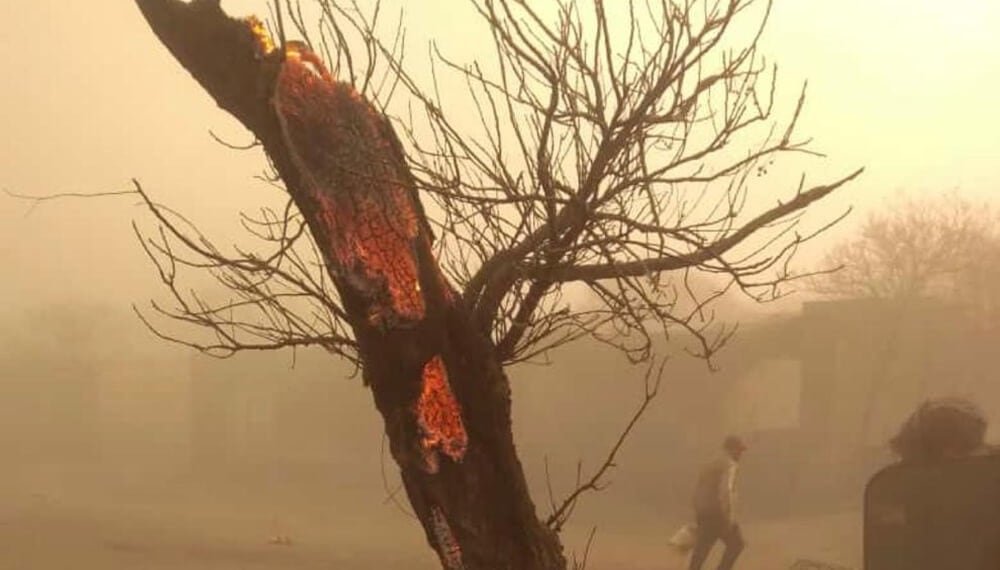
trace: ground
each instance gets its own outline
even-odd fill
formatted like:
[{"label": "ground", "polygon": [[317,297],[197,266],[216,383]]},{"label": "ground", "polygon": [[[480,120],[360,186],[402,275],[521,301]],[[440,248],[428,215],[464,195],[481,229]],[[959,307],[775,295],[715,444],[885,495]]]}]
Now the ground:
[{"label": "ground", "polygon": [[[72,568],[76,570],[278,570],[400,568],[419,570],[438,568],[414,521],[388,504],[377,503],[367,506],[347,499],[340,508],[277,507],[267,500],[238,500],[238,494],[192,492],[130,495],[125,491],[84,493],[48,488],[40,481],[33,485],[5,484],[0,492],[0,529],[5,547],[0,550],[0,570],[33,570]],[[749,547],[737,567],[743,570],[785,570],[800,557],[859,567],[861,537],[857,512],[777,521],[747,521],[744,526]],[[598,528],[587,567],[596,570],[670,570],[683,568],[683,560],[665,545],[666,538],[680,524],[676,521],[637,520],[633,528]],[[568,549],[580,551],[590,528],[568,527],[565,534]],[[289,536],[291,544],[271,544],[276,536]]]}]

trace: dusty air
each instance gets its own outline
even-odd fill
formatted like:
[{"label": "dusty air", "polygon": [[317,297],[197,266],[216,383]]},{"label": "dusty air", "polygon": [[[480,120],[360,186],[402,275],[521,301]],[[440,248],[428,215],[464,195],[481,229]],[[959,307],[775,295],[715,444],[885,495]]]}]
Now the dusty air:
[{"label": "dusty air", "polygon": [[1000,336],[1000,210],[996,201],[995,137],[1000,121],[992,96],[1000,86],[1000,8],[977,0],[843,1],[821,5],[783,0],[439,0],[143,0],[99,4],[39,1],[0,8],[10,26],[1,42],[33,48],[0,50],[7,69],[0,170],[1,281],[0,474],[0,568],[191,569],[694,570],[994,570],[1000,567],[1000,390],[993,358]]}]

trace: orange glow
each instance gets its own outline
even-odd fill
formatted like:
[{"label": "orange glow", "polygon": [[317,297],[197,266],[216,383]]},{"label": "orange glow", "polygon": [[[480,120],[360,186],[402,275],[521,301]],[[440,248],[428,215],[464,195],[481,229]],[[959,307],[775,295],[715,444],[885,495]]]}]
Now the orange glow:
[{"label": "orange glow", "polygon": [[452,393],[443,361],[440,356],[435,356],[423,367],[423,387],[417,403],[417,419],[421,434],[421,444],[431,472],[436,472],[437,468],[436,452],[444,453],[454,461],[460,461],[466,450],[468,441],[462,420],[459,406]]},{"label": "orange glow", "polygon": [[[411,241],[416,235],[416,223],[404,218],[404,228],[413,231],[401,234],[385,217],[385,204],[377,197],[363,196],[349,204],[334,204],[324,196],[320,196],[321,215],[329,227],[337,229],[340,236],[331,236],[331,249],[343,266],[361,271],[373,284],[384,282],[389,294],[388,305],[376,302],[371,319],[379,319],[386,316],[380,313],[392,309],[395,315],[416,321],[425,315],[425,303],[419,288],[416,261],[412,253]],[[402,213],[408,205],[397,199],[397,209]]]},{"label": "orange glow", "polygon": [[273,51],[276,47],[269,33],[261,20],[255,16],[252,15],[244,20],[256,40],[258,55],[266,55]]},{"label": "orange glow", "polygon": [[308,69],[311,65],[311,70],[315,72],[318,76],[327,81],[332,81],[332,77],[321,58],[314,52],[309,49],[307,45],[296,41],[289,41],[285,47],[286,63],[290,61],[298,63],[305,64]]},{"label": "orange glow", "polygon": [[278,81],[275,103],[291,151],[303,176],[304,185],[317,203],[317,215],[327,234],[316,239],[326,239],[333,267],[357,291],[367,298],[369,324],[390,326],[400,319],[415,321],[425,317],[425,301],[419,289],[417,265],[414,253],[421,237],[415,190],[404,176],[405,160],[394,146],[383,117],[348,84],[333,81],[320,59],[305,46],[291,41]]}]

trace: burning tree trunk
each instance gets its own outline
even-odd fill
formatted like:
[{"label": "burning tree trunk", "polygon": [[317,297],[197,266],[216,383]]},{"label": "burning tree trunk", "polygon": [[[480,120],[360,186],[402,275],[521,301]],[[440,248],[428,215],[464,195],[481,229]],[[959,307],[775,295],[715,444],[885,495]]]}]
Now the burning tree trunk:
[{"label": "burning tree trunk", "polygon": [[[281,7],[298,7],[298,2],[274,2],[282,46],[276,47],[257,18],[233,19],[222,13],[219,0],[135,0],[158,37],[215,100],[256,135],[292,198],[283,219],[267,213],[250,232],[277,248],[273,253],[223,253],[193,227],[181,228],[136,185],[161,228],[157,240],[137,234],[177,304],[175,310],[153,310],[214,333],[209,344],[184,341],[150,327],[159,336],[214,353],[318,345],[360,364],[384,424],[411,503],[444,567],[523,570],[566,568],[557,533],[584,492],[597,490],[619,447],[655,393],[647,375],[646,398],[600,468],[539,522],[511,438],[509,385],[502,368],[588,335],[623,350],[634,361],[647,360],[658,335],[680,327],[696,340],[692,354],[708,359],[727,342],[733,330],[716,326],[708,305],[734,287],[760,301],[782,295],[781,285],[799,277],[788,266],[797,247],[826,230],[798,232],[800,213],[861,174],[861,169],[830,183],[806,187],[804,174],[796,190],[770,207],[749,208],[750,189],[763,192],[768,167],[779,154],[814,152],[792,136],[804,102],[804,90],[785,128],[770,124],[775,84],[757,85],[768,69],[755,46],[770,13],[770,0],[658,3],[659,15],[640,23],[634,12],[616,40],[602,0],[587,2],[597,20],[588,32],[574,0],[559,0],[554,24],[522,0],[470,0],[492,35],[500,72],[488,78],[478,64],[463,66],[436,56],[465,80],[486,133],[480,141],[455,128],[437,97],[427,95],[405,71],[395,50],[378,39],[372,21],[332,0],[313,0],[321,12],[318,45],[334,69],[345,69],[348,83],[331,76],[319,57],[301,43],[284,41]],[[427,148],[411,122],[397,124],[411,152],[407,157],[390,123],[362,94],[384,101],[370,80],[378,58],[384,58],[390,95],[399,84],[425,113],[433,143]],[[177,289],[177,266],[206,270],[237,298],[213,304]],[[724,35],[755,6],[760,30],[735,52]],[[436,244],[418,197],[415,172],[422,191],[442,208],[440,243]],[[352,27],[367,50],[369,69],[358,76],[341,24]],[[570,283],[585,286],[598,304],[581,310],[562,297]],[[701,293],[688,280],[693,271],[721,277],[722,287]],[[295,8],[287,13],[301,38],[312,35]],[[311,239],[307,262],[295,248],[298,238]],[[743,135],[766,131],[761,141]]]},{"label": "burning tree trunk", "polygon": [[265,147],[314,236],[341,297],[358,344],[365,382],[371,387],[413,508],[445,569],[562,569],[566,565],[557,536],[537,518],[511,438],[509,386],[492,341],[474,324],[469,310],[441,273],[431,249],[432,238],[399,142],[387,120],[347,84],[334,81],[316,56],[303,46],[275,47],[257,19],[236,20],[224,15],[217,1],[136,0],[157,36],[218,103],[252,130]]}]

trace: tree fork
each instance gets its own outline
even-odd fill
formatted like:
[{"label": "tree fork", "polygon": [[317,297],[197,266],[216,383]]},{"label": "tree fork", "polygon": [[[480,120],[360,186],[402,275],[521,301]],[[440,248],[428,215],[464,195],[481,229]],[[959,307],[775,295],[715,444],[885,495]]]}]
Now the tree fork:
[{"label": "tree fork", "polygon": [[538,520],[513,443],[510,415],[510,389],[493,342],[474,324],[471,312],[443,276],[431,249],[433,239],[400,144],[389,122],[348,84],[333,80],[316,55],[297,43],[276,49],[257,19],[238,20],[225,15],[217,0],[135,0],[157,37],[215,100],[253,132],[262,143],[310,229],[345,308],[358,343],[365,381],[370,385],[410,502],[445,569],[559,570],[567,566],[557,535]]}]

